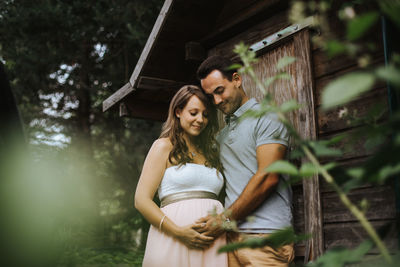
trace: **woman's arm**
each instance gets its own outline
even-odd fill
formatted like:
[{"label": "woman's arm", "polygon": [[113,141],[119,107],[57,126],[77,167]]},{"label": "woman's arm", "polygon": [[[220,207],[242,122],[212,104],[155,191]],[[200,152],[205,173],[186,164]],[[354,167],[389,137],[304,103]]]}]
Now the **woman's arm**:
[{"label": "woman's arm", "polygon": [[[141,175],[136,189],[135,198],[135,206],[146,219],[150,223],[158,229],[164,216],[164,214],[153,200],[156,191],[161,181],[167,166],[168,158],[170,152],[172,148],[171,142],[166,138],[155,140],[145,160]],[[195,231],[189,226],[182,227],[178,226],[167,217],[165,217],[162,223],[161,230],[170,235],[177,238],[189,247],[194,248],[206,248],[213,242],[214,238],[206,236]]]}]

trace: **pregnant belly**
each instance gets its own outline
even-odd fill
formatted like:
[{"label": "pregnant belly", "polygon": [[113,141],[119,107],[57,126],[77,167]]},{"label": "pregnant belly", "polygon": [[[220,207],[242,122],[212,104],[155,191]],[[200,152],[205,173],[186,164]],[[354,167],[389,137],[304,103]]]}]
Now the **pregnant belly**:
[{"label": "pregnant belly", "polygon": [[194,223],[198,219],[207,215],[212,214],[220,213],[223,211],[223,207],[221,203],[217,200],[211,199],[191,199],[187,200],[184,200],[174,203],[168,205],[162,208],[161,209],[168,218],[172,220],[176,225],[182,226]]}]

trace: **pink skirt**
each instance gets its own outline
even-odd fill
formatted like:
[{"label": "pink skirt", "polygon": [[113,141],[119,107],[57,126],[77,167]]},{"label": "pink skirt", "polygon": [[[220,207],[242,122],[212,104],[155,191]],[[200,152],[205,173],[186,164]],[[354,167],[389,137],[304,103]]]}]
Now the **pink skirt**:
[{"label": "pink skirt", "polygon": [[[151,225],[148,236],[143,263],[142,267],[153,267],[157,266],[170,267],[208,267],[213,266],[224,267],[228,267],[227,257],[226,253],[217,254],[217,250],[222,246],[226,244],[226,239],[225,235],[218,238],[211,247],[205,250],[200,250],[190,249],[176,239],[161,232]],[[192,224],[198,219],[207,215],[214,210],[219,213],[223,211],[222,205],[219,201],[211,199],[190,199],[173,203],[161,208],[165,215],[177,225],[182,226]]]}]

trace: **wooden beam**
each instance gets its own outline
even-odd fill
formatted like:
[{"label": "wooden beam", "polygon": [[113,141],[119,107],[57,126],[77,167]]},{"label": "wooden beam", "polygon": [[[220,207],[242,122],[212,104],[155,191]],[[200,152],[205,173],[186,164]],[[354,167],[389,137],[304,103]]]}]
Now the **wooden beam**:
[{"label": "wooden beam", "polygon": [[[302,138],[308,140],[316,139],[316,124],[315,120],[313,91],[314,85],[311,64],[311,57],[310,38],[308,28],[299,32],[293,36],[295,50],[295,54],[298,64],[296,64],[297,69],[298,93],[297,101],[300,103],[309,103],[303,106],[298,110],[300,120],[299,129],[299,133]],[[305,261],[314,260],[324,253],[324,244],[322,222],[322,215],[320,191],[318,175],[314,175],[311,179],[303,179],[304,210],[305,232],[313,235],[306,243],[305,256]],[[302,163],[306,162],[305,158]]]},{"label": "wooden beam", "polygon": [[261,50],[266,48],[287,37],[307,27],[308,27],[314,23],[314,17],[311,16],[296,24],[293,24],[280,31],[268,36],[257,42],[250,45],[249,49],[255,52],[261,53],[260,52]]},{"label": "wooden beam", "polygon": [[174,80],[164,79],[153,77],[145,76],[141,75],[138,84],[136,88],[140,89],[149,90],[156,90],[165,89],[176,90],[180,88],[182,86],[186,84],[185,82],[176,81]]},{"label": "wooden beam", "polygon": [[104,102],[103,100],[103,112],[107,111],[110,108],[118,102],[123,98],[135,90],[131,85],[129,82],[126,84],[116,92],[105,100]]},{"label": "wooden beam", "polygon": [[[324,232],[326,243],[326,248],[329,249],[336,247],[356,248],[364,241],[370,237],[358,221],[356,222],[332,223],[326,224],[324,228]],[[398,230],[395,219],[391,219],[389,220],[383,220],[371,221],[372,226],[376,229],[381,229],[386,228],[386,231],[388,231],[383,240],[390,252],[394,254],[398,252],[398,239],[397,241]],[[370,250],[367,255],[375,254],[374,257],[376,257],[380,253],[376,246]],[[375,266],[383,266],[378,264]]]},{"label": "wooden beam", "polygon": [[142,71],[143,67],[148,59],[148,57],[155,44],[168,15],[170,11],[174,1],[172,0],[166,0],[162,8],[148,39],[139,59],[136,65],[130,80],[131,85],[135,88],[137,85],[138,79]]}]

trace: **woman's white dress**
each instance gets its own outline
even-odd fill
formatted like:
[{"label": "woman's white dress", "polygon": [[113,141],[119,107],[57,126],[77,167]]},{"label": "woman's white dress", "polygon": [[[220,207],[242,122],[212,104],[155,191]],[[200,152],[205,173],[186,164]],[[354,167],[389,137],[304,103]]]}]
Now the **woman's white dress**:
[{"label": "woman's white dress", "polygon": [[[162,266],[165,267],[205,267],[213,266],[224,267],[228,266],[226,253],[217,254],[218,248],[226,244],[225,234],[217,239],[210,248],[203,250],[190,249],[178,240],[161,232],[156,227],[150,226],[143,263],[144,267]],[[159,197],[162,201],[167,196],[177,193],[195,191],[202,191],[211,192],[218,195],[223,185],[223,176],[214,168],[210,168],[203,165],[192,163],[188,163],[181,166],[173,166],[166,169],[158,191]],[[219,213],[223,211],[223,206],[218,200],[212,199],[197,198],[183,200],[167,205],[161,209],[165,215],[177,225],[182,226],[193,224],[196,220],[213,212]]]}]

